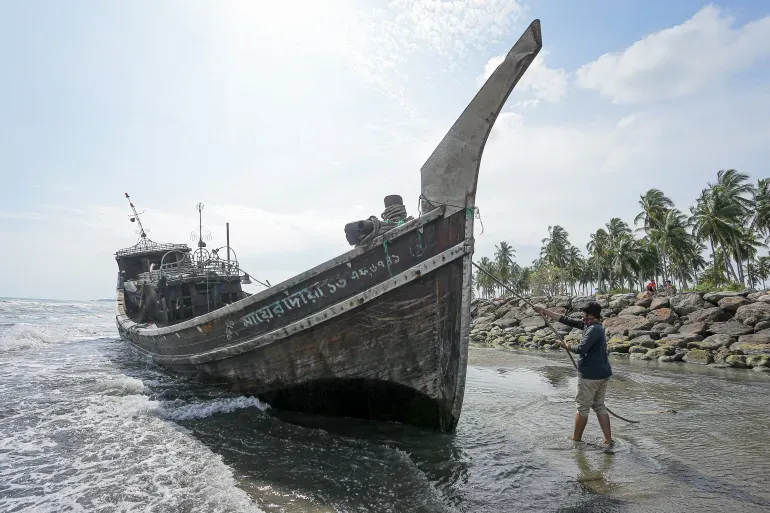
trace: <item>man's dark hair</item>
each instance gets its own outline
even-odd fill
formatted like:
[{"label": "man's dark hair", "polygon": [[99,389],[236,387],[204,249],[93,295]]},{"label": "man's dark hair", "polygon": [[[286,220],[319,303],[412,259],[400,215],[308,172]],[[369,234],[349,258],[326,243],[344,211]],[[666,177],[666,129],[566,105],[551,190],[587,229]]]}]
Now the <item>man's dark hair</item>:
[{"label": "man's dark hair", "polygon": [[580,309],[581,311],[587,313],[585,314],[591,315],[598,319],[602,318],[601,317],[601,306],[596,302],[590,302]]}]

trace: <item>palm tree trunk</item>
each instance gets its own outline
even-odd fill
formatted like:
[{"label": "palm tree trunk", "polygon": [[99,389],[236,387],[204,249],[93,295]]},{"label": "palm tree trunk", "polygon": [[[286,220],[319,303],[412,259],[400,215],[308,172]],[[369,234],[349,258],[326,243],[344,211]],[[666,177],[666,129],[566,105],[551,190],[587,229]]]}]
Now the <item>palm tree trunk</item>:
[{"label": "palm tree trunk", "polygon": [[717,259],[716,252],[714,248],[714,243],[713,238],[710,238],[710,244],[712,251],[713,266],[714,272],[714,286],[716,286],[718,282],[718,278]]},{"label": "palm tree trunk", "polygon": [[740,256],[740,251],[737,238],[733,237],[733,242],[735,253],[735,257],[740,279],[741,284],[745,285],[745,276],[743,272],[742,264],[742,260]]},{"label": "palm tree trunk", "polygon": [[732,265],[731,259],[730,259],[726,249],[723,244],[721,248],[722,249],[723,255],[725,261],[725,265],[729,275],[732,275],[732,279],[737,282],[738,281],[738,277]]}]

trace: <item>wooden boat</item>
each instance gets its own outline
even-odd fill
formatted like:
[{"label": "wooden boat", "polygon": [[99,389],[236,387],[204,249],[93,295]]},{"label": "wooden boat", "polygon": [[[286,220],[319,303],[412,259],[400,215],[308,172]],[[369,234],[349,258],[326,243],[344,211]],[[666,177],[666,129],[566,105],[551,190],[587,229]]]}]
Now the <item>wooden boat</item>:
[{"label": "wooden boat", "polygon": [[421,216],[407,219],[400,197],[388,196],[382,221],[374,217],[346,225],[346,234],[355,249],[251,296],[239,286],[245,278],[235,259],[205,250],[202,239],[195,251],[185,245],[156,244],[142,235],[138,244],[116,253],[119,271],[116,320],[120,335],[143,358],[194,379],[226,384],[237,392],[256,395],[279,409],[399,422],[450,432],[454,430],[460,417],[465,385],[470,314],[475,196],[480,160],[489,133],[508,96],[541,48],[540,23],[535,19],[485,83],[421,169]]}]

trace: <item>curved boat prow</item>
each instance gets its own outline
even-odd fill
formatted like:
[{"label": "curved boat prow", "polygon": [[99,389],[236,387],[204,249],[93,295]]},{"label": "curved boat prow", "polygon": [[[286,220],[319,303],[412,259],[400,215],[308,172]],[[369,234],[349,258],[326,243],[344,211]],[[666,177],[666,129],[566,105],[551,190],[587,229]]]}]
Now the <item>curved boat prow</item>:
[{"label": "curved boat prow", "polygon": [[423,197],[423,213],[439,205],[446,205],[445,215],[448,216],[464,208],[474,206],[479,167],[485,144],[497,117],[509,95],[542,47],[540,21],[535,19],[508,53],[504,60],[491,75],[445,136],[421,169],[421,193]]}]

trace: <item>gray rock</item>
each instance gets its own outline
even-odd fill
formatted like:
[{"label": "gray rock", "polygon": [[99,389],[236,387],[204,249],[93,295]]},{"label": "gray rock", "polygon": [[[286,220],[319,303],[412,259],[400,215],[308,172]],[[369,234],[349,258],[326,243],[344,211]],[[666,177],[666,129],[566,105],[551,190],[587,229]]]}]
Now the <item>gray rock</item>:
[{"label": "gray rock", "polygon": [[731,291],[718,291],[714,292],[706,293],[703,297],[704,300],[709,302],[714,305],[718,305],[721,300],[725,298],[745,297],[747,295],[746,293]]},{"label": "gray rock", "polygon": [[707,331],[707,324],[704,322],[696,322],[684,325],[679,329],[679,333],[688,334],[697,334],[704,335]]},{"label": "gray rock", "polygon": [[634,354],[645,354],[648,350],[648,348],[644,346],[636,345],[638,346],[630,346],[629,349],[629,353]]},{"label": "gray rock", "polygon": [[679,333],[680,329],[680,327],[674,326],[669,326],[663,330],[661,334],[663,335],[661,336],[667,336]]},{"label": "gray rock", "polygon": [[693,349],[684,354],[683,361],[690,363],[695,363],[705,365],[713,363],[713,356],[709,351],[701,349]]},{"label": "gray rock", "polygon": [[650,307],[652,303],[653,299],[652,297],[645,297],[647,298],[642,298],[637,300],[634,304],[638,306],[642,307],[646,309]]},{"label": "gray rock", "polygon": [[660,308],[651,311],[646,318],[654,324],[663,323],[672,323],[678,319],[678,315],[670,308]]},{"label": "gray rock", "polygon": [[754,331],[751,327],[731,319],[726,322],[712,323],[708,325],[708,331],[715,334],[725,334],[734,337],[752,333]]},{"label": "gray rock", "polygon": [[740,368],[746,368],[750,367],[746,363],[746,356],[742,355],[730,355],[725,358],[725,363],[729,364],[731,367]]},{"label": "gray rock", "polygon": [[729,315],[721,309],[717,307],[711,307],[691,312],[688,316],[688,323],[699,322],[704,322],[708,323],[721,322],[729,320]]},{"label": "gray rock", "polygon": [[684,348],[686,347],[688,342],[692,342],[681,338],[673,338],[667,337],[656,341],[658,348],[663,347],[670,347],[672,350],[677,347]]},{"label": "gray rock", "polygon": [[642,315],[648,312],[647,308],[639,306],[629,306],[620,311],[619,315]]},{"label": "gray rock", "polygon": [[720,300],[718,304],[720,308],[727,312],[734,314],[738,309],[739,307],[753,303],[745,298],[741,296],[735,296],[733,297],[727,297]]},{"label": "gray rock", "polygon": [[661,308],[670,308],[670,297],[663,297],[657,297],[653,298],[650,307],[649,305],[650,310],[655,310]]},{"label": "gray rock", "polygon": [[656,345],[656,341],[652,339],[648,334],[643,336],[632,339],[628,342],[630,346],[639,346],[647,348],[654,348]]},{"label": "gray rock", "polygon": [[744,305],[738,308],[735,314],[735,319],[745,324],[753,326],[759,322],[770,320],[770,304],[758,301],[750,304]]},{"label": "gray rock", "polygon": [[589,303],[595,301],[595,296],[580,296],[572,299],[571,306],[573,311],[577,311],[579,312],[581,308],[585,307]]},{"label": "gray rock", "polygon": [[670,299],[671,308],[680,316],[689,314],[696,311],[704,308],[705,302],[698,293],[684,293],[672,296]]},{"label": "gray rock", "polygon": [[770,320],[766,320],[768,321],[763,321],[759,322],[754,325],[754,331],[757,332],[767,329],[770,329]]},{"label": "gray rock", "polygon": [[707,337],[701,341],[693,341],[687,343],[687,347],[691,349],[716,350],[722,347],[729,347],[737,340],[729,335],[723,334],[718,334]]},{"label": "gray rock", "polygon": [[638,337],[647,336],[651,337],[654,341],[660,338],[660,333],[655,331],[649,330],[631,330],[628,334],[628,339],[631,340]]},{"label": "gray rock", "polygon": [[770,295],[766,294],[762,295],[757,298],[757,301],[770,304]]},{"label": "gray rock", "polygon": [[770,367],[770,356],[766,355],[752,355],[745,358],[746,364],[749,366],[754,368],[759,367]]},{"label": "gray rock", "polygon": [[770,333],[764,331],[762,332],[740,336],[737,343],[733,344],[731,348],[735,350],[739,350],[748,355],[765,354],[770,355]]},{"label": "gray rock", "polygon": [[626,335],[629,331],[636,330],[646,330],[651,328],[653,324],[652,322],[643,317],[637,316],[619,316],[603,320],[606,332],[610,335],[615,334],[619,334]]},{"label": "gray rock", "polygon": [[662,332],[667,329],[671,327],[669,324],[665,323],[657,323],[650,329],[653,331]]},{"label": "gray rock", "polygon": [[480,317],[474,319],[473,326],[477,328],[480,328],[484,326],[489,326],[494,320],[494,316],[492,315],[489,315]]},{"label": "gray rock", "polygon": [[648,354],[640,353],[633,353],[630,355],[630,359],[635,360],[644,360],[648,361],[652,359],[652,357],[647,355]]},{"label": "gray rock", "polygon": [[646,355],[652,359],[656,359],[662,356],[672,356],[676,353],[674,347],[670,346],[661,346],[661,347],[650,349],[647,351]]}]

